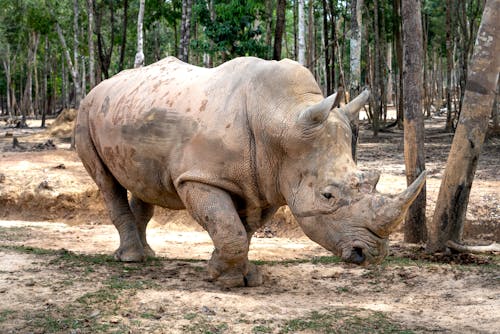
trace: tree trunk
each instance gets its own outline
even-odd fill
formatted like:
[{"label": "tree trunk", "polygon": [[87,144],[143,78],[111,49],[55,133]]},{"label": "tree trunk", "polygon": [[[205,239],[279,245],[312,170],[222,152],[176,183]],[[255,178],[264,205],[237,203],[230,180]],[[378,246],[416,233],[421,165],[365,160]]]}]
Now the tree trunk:
[{"label": "tree trunk", "polygon": [[34,67],[35,60],[37,52],[39,41],[39,33],[32,31],[31,33],[30,31],[28,52],[27,67],[27,75],[26,84],[24,90],[23,99],[21,105],[21,113],[22,117],[21,122],[21,127],[27,127],[26,120],[27,115],[33,114],[32,88],[32,82]]},{"label": "tree trunk", "polygon": [[43,100],[42,103],[41,124],[41,128],[45,128],[46,124],[45,125],[47,111],[48,109],[48,81],[49,67],[48,60],[49,48],[49,44],[48,35],[45,35],[44,59],[43,76],[43,92],[42,96]]},{"label": "tree trunk", "polygon": [[[424,136],[424,128],[422,108],[422,77],[423,59],[421,5],[420,0],[402,0],[401,6],[402,16],[403,54],[404,59],[403,68],[404,126],[404,149],[407,184],[410,185],[425,169]],[[404,223],[404,241],[415,243],[424,241],[426,236],[425,214],[426,204],[426,190],[425,186],[409,209]]]},{"label": "tree trunk", "polygon": [[362,16],[363,0],[352,0],[351,5],[351,25],[350,48],[350,87],[349,89],[351,98],[354,98],[358,94],[360,90],[361,80],[361,57],[362,35]]},{"label": "tree trunk", "polygon": [[449,132],[453,130],[452,119],[452,96],[451,92],[452,86],[452,78],[453,58],[452,54],[453,50],[452,43],[453,43],[451,31],[452,23],[451,15],[452,5],[452,0],[446,0],[446,57],[447,61],[446,82],[446,99],[447,113],[446,120],[445,131]]},{"label": "tree trunk", "polygon": [[373,117],[372,121],[373,131],[373,135],[377,136],[380,128],[381,102],[381,83],[382,81],[380,69],[381,67],[380,60],[381,62],[380,51],[381,46],[379,27],[380,22],[379,19],[379,0],[374,0],[373,3],[374,6],[373,11],[374,44],[374,66],[373,71],[374,75],[373,96]]},{"label": "tree trunk", "polygon": [[128,12],[128,0],[124,0],[123,3],[123,10],[122,31],[121,43],[120,52],[120,56],[118,68],[118,71],[122,71],[124,68],[124,63],[126,47],[127,30]]},{"label": "tree trunk", "polygon": [[496,55],[500,55],[500,44],[498,38],[500,7],[500,0],[487,0],[485,6],[469,69],[462,111],[455,134],[441,185],[429,234],[428,250],[433,252],[445,250],[447,240],[460,243],[462,236],[463,228],[471,187],[487,129],[500,71],[500,58]]},{"label": "tree trunk", "polygon": [[190,25],[192,5],[192,0],[182,0],[182,19],[181,24],[179,54],[179,59],[185,62],[189,62],[189,52],[190,30],[191,32]]},{"label": "tree trunk", "polygon": [[397,85],[398,89],[397,100],[398,98],[397,109],[397,125],[399,129],[403,129],[403,121],[404,117],[403,106],[403,80],[403,46],[401,32],[401,4],[400,0],[393,0],[394,11],[396,12],[396,16],[394,24],[395,41],[396,57],[397,62],[398,66],[398,83]]},{"label": "tree trunk", "polygon": [[70,70],[71,75],[75,90],[75,108],[79,109],[79,105],[81,100],[82,94],[78,68],[73,65],[68,48],[63,34],[59,23],[56,23],[56,29],[61,43],[63,48],[63,52],[66,59],[67,64]]},{"label": "tree trunk", "polygon": [[283,34],[285,30],[286,18],[286,0],[277,0],[277,4],[276,15],[277,15],[274,40],[273,57],[274,60],[280,60],[281,58],[282,50]]},{"label": "tree trunk", "polygon": [[95,57],[94,42],[93,38],[94,28],[94,12],[93,7],[94,9],[93,0],[87,0],[88,24],[88,38],[89,60],[89,80],[90,90],[94,88],[96,84],[95,77],[96,79],[95,68],[95,60],[94,55]]},{"label": "tree trunk", "polygon": [[142,67],[144,64],[143,42],[143,22],[144,14],[145,0],[140,0],[140,7],[138,16],[137,27],[137,52],[135,56],[134,67],[135,68]]},{"label": "tree trunk", "polygon": [[104,75],[105,79],[109,78],[109,67],[110,67],[114,44],[114,34],[115,30],[114,25],[114,6],[113,8],[114,1],[109,1],[110,23],[109,29],[110,33],[110,45],[108,51],[106,48],[104,38],[102,34],[102,22],[104,11],[105,2],[100,2],[98,7],[94,9],[94,13],[96,17],[95,23],[96,25],[97,45],[98,49],[99,69],[97,75],[97,83],[101,81],[101,75]]},{"label": "tree trunk", "polygon": [[[73,9],[74,13],[73,22],[74,26],[73,35],[73,66],[74,70],[78,73],[79,65],[79,55],[78,51],[79,45],[79,37],[78,39],[79,31],[79,0],[74,0],[74,4]],[[77,92],[78,89],[77,86],[81,87],[80,81],[79,83],[75,83],[75,105],[77,109],[82,96],[81,89],[79,95]],[[78,74],[76,78],[79,78]]]},{"label": "tree trunk", "polygon": [[5,50],[5,54],[2,60],[2,65],[3,63],[4,70],[6,77],[6,90],[7,108],[7,112],[12,118],[12,105],[11,92],[12,88],[11,65],[10,46],[11,45],[7,44]]},{"label": "tree trunk", "polygon": [[304,4],[305,0],[298,0],[298,59],[297,59],[300,64],[305,66],[306,64],[306,59],[305,24],[305,11]]},{"label": "tree trunk", "polygon": [[314,76],[314,72],[315,46],[315,32],[314,11],[314,7],[313,0],[309,0],[308,5],[308,13],[309,15],[307,25],[308,30],[307,37],[307,45],[306,49],[307,61],[307,66]]},{"label": "tree trunk", "polygon": [[[274,18],[273,14],[274,2],[273,0],[265,0],[265,25],[266,29],[265,33],[266,45],[270,53],[271,48],[273,47],[272,40],[273,22]],[[270,57],[268,55],[266,58]],[[275,14],[278,15],[278,13]]]},{"label": "tree trunk", "polygon": [[392,104],[393,102],[393,82],[392,77],[393,79],[392,60],[392,43],[388,43],[387,46],[386,58],[387,60],[387,67],[388,75],[387,79],[386,96],[386,103],[388,104]]}]

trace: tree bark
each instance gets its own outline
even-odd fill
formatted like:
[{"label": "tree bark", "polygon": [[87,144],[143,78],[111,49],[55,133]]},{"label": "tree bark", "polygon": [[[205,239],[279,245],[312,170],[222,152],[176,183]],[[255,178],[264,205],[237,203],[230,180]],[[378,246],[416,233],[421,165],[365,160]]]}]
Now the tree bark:
[{"label": "tree bark", "polygon": [[46,124],[46,116],[49,104],[48,101],[48,82],[49,66],[48,62],[49,46],[49,42],[48,35],[45,35],[44,59],[43,76],[43,90],[42,99],[43,99],[42,103],[41,126],[41,128],[45,128]]},{"label": "tree bark", "polygon": [[306,64],[306,59],[305,24],[305,11],[304,4],[305,0],[298,0],[298,59],[297,59],[300,64],[305,66]]},{"label": "tree bark", "polygon": [[447,240],[459,243],[461,241],[467,206],[473,180],[482,146],[485,138],[499,76],[500,68],[500,44],[498,40],[498,33],[500,26],[498,19],[500,12],[500,0],[487,0],[485,6],[469,69],[462,111],[458,123],[441,185],[429,234],[428,250],[432,252],[445,250]]},{"label": "tree bark", "polygon": [[451,92],[452,86],[452,79],[453,57],[452,53],[453,51],[452,43],[453,43],[451,31],[452,23],[451,15],[452,5],[452,0],[446,0],[446,58],[447,62],[446,79],[446,103],[447,109],[445,131],[449,132],[453,130],[452,119],[452,96]]},{"label": "tree bark", "polygon": [[350,48],[350,95],[352,99],[358,94],[360,90],[361,80],[361,57],[362,35],[362,16],[363,0],[351,0],[351,25]]},{"label": "tree bark", "polygon": [[78,68],[74,66],[63,34],[59,23],[56,23],[56,28],[58,36],[63,48],[63,52],[66,59],[67,64],[70,70],[71,75],[75,90],[75,108],[79,108],[80,101],[82,96],[81,85],[80,81],[79,76]]},{"label": "tree bark", "polygon": [[[422,80],[423,58],[421,8],[420,0],[402,0],[401,6],[402,16],[403,54],[404,59],[403,68],[404,125],[404,150],[407,182],[409,186],[425,169],[424,134],[424,128],[422,108]],[[409,209],[404,223],[404,241],[415,243],[424,241],[426,236],[425,214],[426,204],[426,190],[425,186]]]},{"label": "tree bark", "polygon": [[382,81],[381,77],[380,66],[381,57],[380,56],[380,51],[379,14],[379,0],[373,0],[373,17],[374,39],[374,66],[373,71],[374,75],[373,86],[373,100],[372,98],[373,106],[373,120],[372,118],[373,135],[377,137],[380,127],[381,103],[381,87],[380,85]]},{"label": "tree bark", "polygon": [[386,92],[386,103],[388,104],[392,104],[393,102],[393,83],[392,76],[393,78],[392,63],[392,44],[388,42],[387,47],[387,56],[386,54],[387,64],[388,74]]},{"label": "tree bark", "polygon": [[96,84],[95,63],[95,53],[93,36],[94,32],[94,9],[93,0],[87,0],[88,24],[88,38],[89,60],[89,81],[90,89],[94,88]]},{"label": "tree bark", "polygon": [[123,3],[123,10],[122,31],[121,43],[120,52],[120,56],[118,68],[118,71],[122,71],[124,68],[124,63],[126,47],[127,30],[128,12],[128,0],[124,0]]},{"label": "tree bark", "polygon": [[182,0],[182,12],[180,38],[179,55],[179,59],[185,62],[189,62],[189,52],[190,30],[190,25],[192,5],[192,0]]},{"label": "tree bark", "polygon": [[137,52],[135,56],[134,67],[135,68],[142,67],[144,64],[143,42],[143,22],[144,14],[145,0],[140,0],[140,7],[138,16],[137,29]]},{"label": "tree bark", "polygon": [[114,9],[113,4],[115,2],[111,1],[107,4],[109,5],[110,19],[110,29],[109,27],[110,35],[110,44],[109,49],[106,49],[104,38],[102,34],[102,21],[104,13],[104,2],[101,2],[97,8],[95,8],[94,13],[96,17],[95,24],[96,24],[97,46],[98,47],[99,71],[102,73],[98,73],[96,77],[97,81],[96,83],[101,81],[101,75],[104,75],[105,79],[109,78],[109,67],[110,67],[114,44],[114,34],[115,30],[114,23]]},{"label": "tree bark", "polygon": [[403,129],[403,118],[404,120],[403,104],[403,48],[401,32],[401,0],[393,0],[394,12],[395,10],[396,14],[394,25],[395,42],[396,58],[398,66],[397,87],[397,118],[396,122],[399,129]]},{"label": "tree bark", "polygon": [[277,15],[274,40],[273,57],[274,60],[280,60],[282,51],[283,34],[285,30],[286,8],[286,0],[277,0],[277,4],[276,15]]}]

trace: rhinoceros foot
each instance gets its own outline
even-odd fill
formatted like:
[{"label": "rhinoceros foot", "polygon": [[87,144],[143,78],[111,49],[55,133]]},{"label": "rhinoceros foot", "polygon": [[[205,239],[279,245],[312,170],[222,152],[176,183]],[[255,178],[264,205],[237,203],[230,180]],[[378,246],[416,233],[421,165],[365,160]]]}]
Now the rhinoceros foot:
[{"label": "rhinoceros foot", "polygon": [[156,255],[152,248],[148,245],[150,244],[146,244],[144,247],[144,252],[146,257],[150,258],[151,257],[155,257]]},{"label": "rhinoceros foot", "polygon": [[263,282],[263,278],[262,274],[259,269],[255,264],[249,262],[248,267],[248,271],[244,278],[245,282],[245,286],[252,287],[260,286]]},{"label": "rhinoceros foot", "polygon": [[[119,261],[126,262],[142,262],[146,260],[147,253],[144,249],[135,247],[125,246],[121,246],[116,250],[114,254],[114,258]],[[152,251],[154,257],[154,253],[151,249],[151,253]]]},{"label": "rhinoceros foot", "polygon": [[208,267],[208,273],[210,277],[210,280],[215,282],[223,288],[244,287],[254,287],[259,286],[263,283],[263,279],[262,275],[260,271],[256,265],[252,263],[247,263],[247,272],[245,275],[240,267],[234,267],[230,269],[223,271],[220,270],[220,266],[218,266],[212,261],[210,261]]}]

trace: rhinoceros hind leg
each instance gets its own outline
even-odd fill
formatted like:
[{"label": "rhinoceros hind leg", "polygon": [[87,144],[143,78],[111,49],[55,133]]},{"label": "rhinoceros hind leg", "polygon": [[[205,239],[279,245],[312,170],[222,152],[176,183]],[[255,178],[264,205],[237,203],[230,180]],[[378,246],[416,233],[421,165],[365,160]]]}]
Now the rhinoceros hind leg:
[{"label": "rhinoceros hind leg", "polygon": [[[212,279],[223,287],[242,287],[251,284],[255,286],[259,281],[256,268],[252,267],[248,260],[249,243],[246,231],[236,210],[230,195],[222,189],[204,184],[193,182],[188,182],[179,187],[179,194],[189,212],[193,217],[209,234],[214,244],[215,249],[208,264],[208,272]],[[255,269],[249,272],[251,268]]]},{"label": "rhinoceros hind leg", "polygon": [[145,260],[145,255],[133,214],[130,209],[127,199],[127,190],[120,185],[104,164],[97,152],[90,136],[90,132],[88,126],[88,114],[85,106],[84,109],[79,111],[75,135],[77,152],[81,159],[84,166],[97,185],[100,190],[112,222],[119,232],[120,242],[120,246],[115,252],[115,259],[127,262],[136,262]]},{"label": "rhinoceros hind leg", "polygon": [[154,213],[154,205],[145,202],[133,195],[132,196],[129,202],[129,205],[134,216],[139,234],[146,256],[150,257],[154,257],[155,253],[148,243],[146,237],[146,231],[147,225],[152,217]]}]

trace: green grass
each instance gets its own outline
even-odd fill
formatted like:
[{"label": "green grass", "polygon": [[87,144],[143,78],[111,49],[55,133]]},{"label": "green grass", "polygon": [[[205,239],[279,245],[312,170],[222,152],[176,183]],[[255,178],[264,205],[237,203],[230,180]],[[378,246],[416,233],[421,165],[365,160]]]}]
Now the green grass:
[{"label": "green grass", "polygon": [[15,314],[16,312],[16,311],[8,309],[5,309],[0,311],[0,323],[1,323],[7,320],[11,314]]},{"label": "green grass", "polygon": [[359,309],[335,309],[337,310],[319,312],[315,311],[311,313],[306,317],[293,319],[286,321],[282,326],[279,334],[292,333],[298,333],[302,332],[327,334],[340,333],[362,334],[369,333],[392,333],[409,334],[414,332],[410,330],[404,329],[398,324],[390,320],[387,316],[380,312],[376,312]]}]

